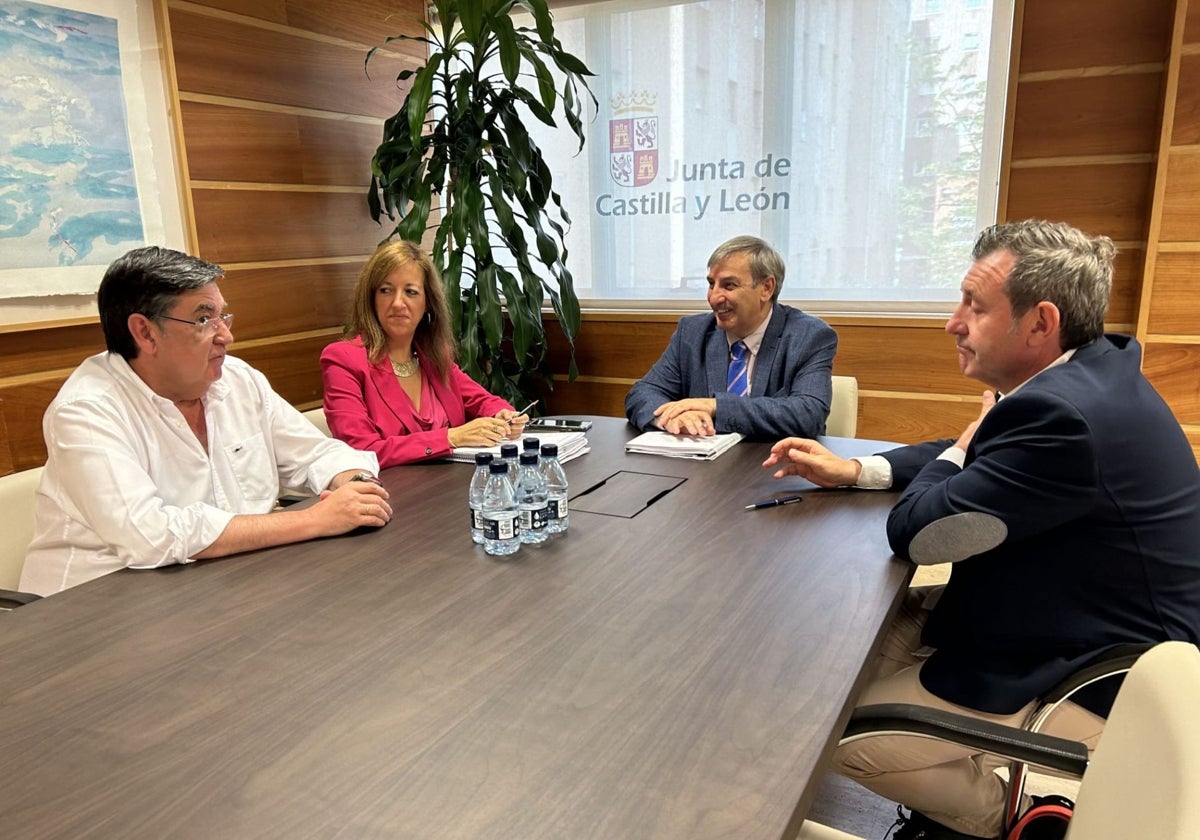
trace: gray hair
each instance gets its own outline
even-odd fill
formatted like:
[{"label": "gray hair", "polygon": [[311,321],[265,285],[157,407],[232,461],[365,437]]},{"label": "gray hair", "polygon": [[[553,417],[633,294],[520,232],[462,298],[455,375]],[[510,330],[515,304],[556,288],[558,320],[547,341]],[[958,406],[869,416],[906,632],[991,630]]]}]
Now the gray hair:
[{"label": "gray hair", "polygon": [[973,258],[978,260],[1000,250],[1007,250],[1017,259],[1006,280],[1004,290],[1010,301],[1014,316],[1022,315],[1039,302],[1046,301],[1056,305],[1060,316],[1060,340],[1063,351],[1084,345],[1101,338],[1112,286],[1113,260],[1117,251],[1110,238],[1102,235],[1092,237],[1065,223],[1032,219],[994,225],[980,232],[973,249]]},{"label": "gray hair", "polygon": [[137,313],[152,319],[165,315],[180,294],[215,282],[224,275],[221,267],[181,252],[155,246],[149,246],[127,252],[109,266],[99,286],[97,300],[101,324],[108,351],[119,354],[127,360],[136,358],[139,351],[127,325],[130,315]]},{"label": "gray hair", "polygon": [[755,287],[772,275],[775,279],[775,286],[772,297],[772,302],[777,301],[784,281],[785,265],[781,256],[765,241],[756,237],[745,235],[732,238],[717,247],[709,258],[707,265],[709,269],[718,263],[737,253],[747,253],[753,283]]}]

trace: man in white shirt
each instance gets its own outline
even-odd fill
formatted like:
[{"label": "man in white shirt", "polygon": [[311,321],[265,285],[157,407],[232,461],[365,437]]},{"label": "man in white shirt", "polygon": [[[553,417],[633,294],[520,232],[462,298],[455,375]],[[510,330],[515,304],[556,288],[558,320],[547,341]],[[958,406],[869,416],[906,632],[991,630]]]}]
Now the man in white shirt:
[{"label": "man in white shirt", "polygon": [[[148,568],[212,558],[346,532],[360,526],[382,526],[392,518],[387,491],[377,482],[377,458],[324,435],[274,392],[263,375],[226,352],[233,340],[224,300],[215,281],[224,276],[220,267],[175,251],[150,246],[129,252],[109,266],[98,291],[98,308],[108,350],[86,359],[64,384],[42,419],[49,459],[37,494],[35,536],[27,553],[20,589],[46,596],[124,567]],[[298,510],[273,511],[281,486],[304,487],[321,497],[314,505]]]},{"label": "man in white shirt", "polygon": [[[1200,469],[1178,421],[1140,371],[1141,351],[1133,337],[1103,334],[1116,250],[1107,236],[1090,237],[1065,224],[1032,220],[995,225],[980,234],[946,331],[954,337],[963,373],[988,385],[980,416],[956,438],[903,447],[866,458],[843,460],[815,442],[793,438],[777,443],[765,465],[824,485],[902,489],[887,522],[889,541],[897,555],[920,564],[954,563],[945,588],[913,588],[883,643],[872,680],[858,704],[911,703],[1018,726],[1046,691],[1104,651],[1122,643],[1200,642]],[[836,770],[914,810],[895,840],[995,837],[1002,831],[1005,792],[994,757],[927,739],[882,735],[842,745],[833,755]],[[1116,691],[1110,679],[1077,694],[1051,717],[1051,733],[1094,744]]]}]

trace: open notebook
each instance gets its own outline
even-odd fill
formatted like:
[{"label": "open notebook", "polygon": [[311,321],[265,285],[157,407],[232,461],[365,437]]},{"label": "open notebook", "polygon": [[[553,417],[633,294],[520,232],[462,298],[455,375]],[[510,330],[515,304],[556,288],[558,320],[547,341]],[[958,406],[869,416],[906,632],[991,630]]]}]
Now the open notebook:
[{"label": "open notebook", "polygon": [[[524,434],[520,440],[512,441],[503,441],[503,443],[516,443],[519,448],[523,448],[523,439],[536,438],[543,444],[552,443],[558,446],[558,457],[561,464],[590,451],[585,432],[574,432],[539,432],[535,434]],[[501,444],[489,447],[456,447],[448,458],[450,461],[473,463],[476,453],[489,452],[499,459]]]},{"label": "open notebook", "polygon": [[625,448],[627,452],[704,460],[713,460],[742,440],[742,435],[738,433],[726,433],[707,436],[674,435],[660,431],[650,431],[637,436],[626,443]]}]

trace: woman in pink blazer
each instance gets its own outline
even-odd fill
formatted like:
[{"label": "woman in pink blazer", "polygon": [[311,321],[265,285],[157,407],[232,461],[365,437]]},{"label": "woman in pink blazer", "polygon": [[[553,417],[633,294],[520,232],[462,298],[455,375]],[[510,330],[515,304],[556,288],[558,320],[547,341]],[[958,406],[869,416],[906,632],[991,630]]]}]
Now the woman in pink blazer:
[{"label": "woman in pink blazer", "polygon": [[411,242],[395,241],[382,244],[365,265],[357,284],[345,339],[329,344],[320,355],[324,388],[324,410],[332,435],[358,449],[376,452],[382,468],[441,457],[462,446],[491,446],[506,438],[518,439],[529,417],[517,414],[508,402],[492,395],[454,365],[448,308],[440,277],[426,252]]}]

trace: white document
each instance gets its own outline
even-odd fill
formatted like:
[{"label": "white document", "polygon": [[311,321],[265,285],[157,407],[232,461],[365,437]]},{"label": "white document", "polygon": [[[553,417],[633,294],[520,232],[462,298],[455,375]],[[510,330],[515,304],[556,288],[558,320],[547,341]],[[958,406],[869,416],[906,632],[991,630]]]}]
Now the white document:
[{"label": "white document", "polygon": [[541,444],[556,444],[558,448],[558,459],[561,464],[590,451],[585,432],[573,431],[571,432],[543,432],[524,434],[521,439],[512,441],[506,440],[499,444],[489,447],[457,447],[447,459],[457,462],[474,463],[475,454],[484,452],[491,453],[499,459],[502,444],[515,443],[520,451],[523,446],[523,440],[527,438],[537,438]]},{"label": "white document", "polygon": [[740,433],[725,433],[708,436],[674,435],[660,431],[648,431],[625,443],[626,452],[703,460],[713,460],[743,439]]}]

